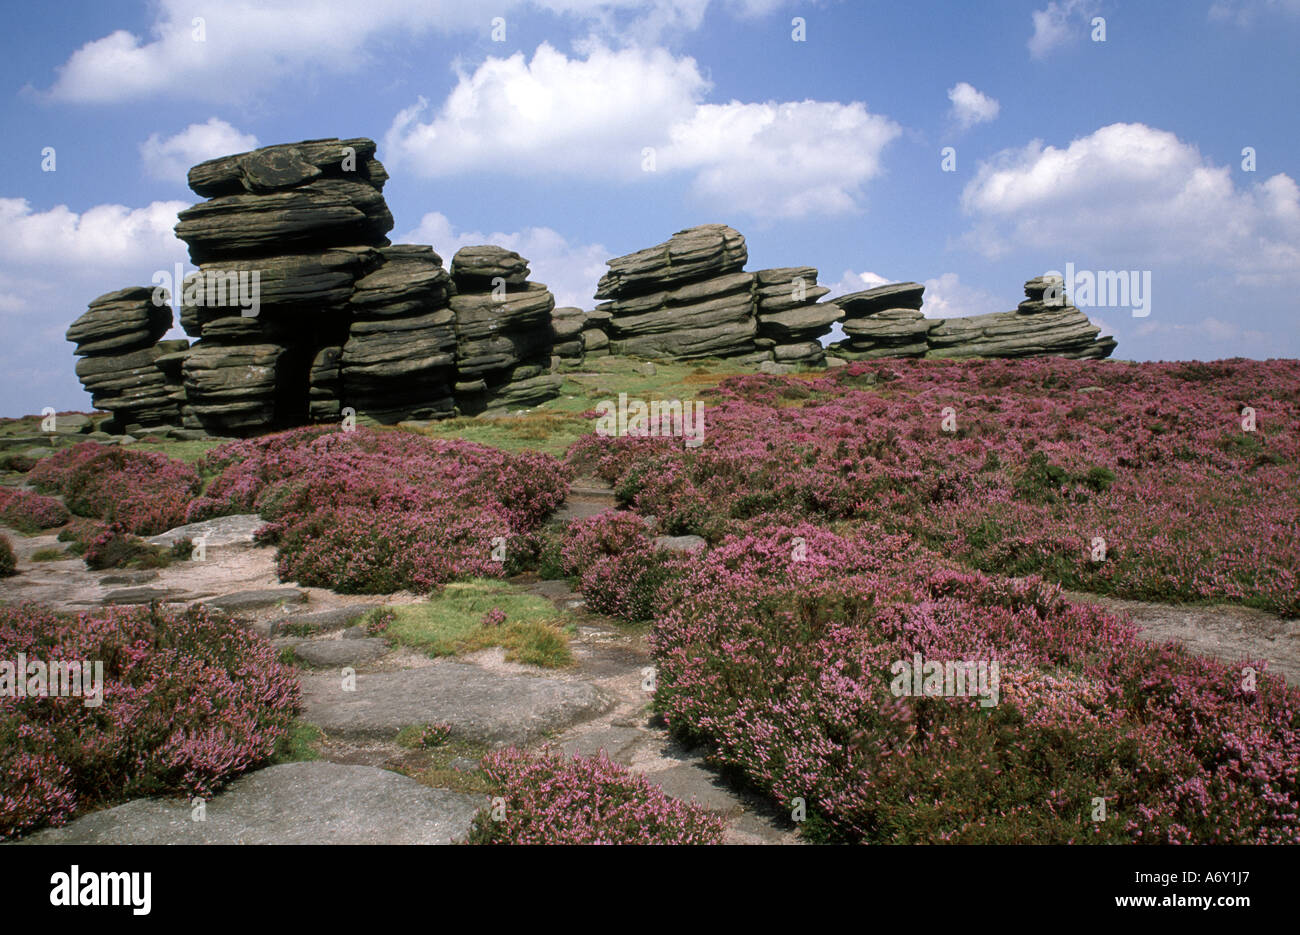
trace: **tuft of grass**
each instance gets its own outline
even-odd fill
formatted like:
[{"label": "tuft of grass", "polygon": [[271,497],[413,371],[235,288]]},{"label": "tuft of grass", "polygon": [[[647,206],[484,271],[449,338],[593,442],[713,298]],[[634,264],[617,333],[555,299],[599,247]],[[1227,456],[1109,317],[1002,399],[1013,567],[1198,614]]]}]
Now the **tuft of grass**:
[{"label": "tuft of grass", "polygon": [[37,550],[31,556],[31,560],[35,562],[57,561],[75,557],[66,550],[55,547],[50,547]]},{"label": "tuft of grass", "polygon": [[271,765],[292,762],[316,760],[320,758],[316,745],[323,736],[322,732],[317,726],[298,721],[295,721],[277,742]]},{"label": "tuft of grass", "polygon": [[[383,635],[395,644],[408,646],[435,657],[462,654],[496,646],[505,648],[507,660],[551,668],[569,666],[573,660],[564,623],[553,605],[546,599],[525,593],[515,585],[489,579],[474,579],[447,585],[428,602],[390,607],[392,617]],[[495,625],[485,622],[485,616],[495,608],[505,613],[505,622]]]}]

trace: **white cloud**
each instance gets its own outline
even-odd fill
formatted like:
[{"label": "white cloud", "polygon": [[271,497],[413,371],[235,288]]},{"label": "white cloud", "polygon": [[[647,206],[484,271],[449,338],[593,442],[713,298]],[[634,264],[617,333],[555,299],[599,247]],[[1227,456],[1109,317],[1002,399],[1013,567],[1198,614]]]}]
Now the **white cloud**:
[{"label": "white cloud", "polygon": [[33,212],[26,199],[0,198],[0,226],[10,235],[0,240],[0,262],[13,263],[20,269],[35,267],[65,270],[72,268],[120,269],[137,266],[136,278],[146,285],[153,271],[185,257],[185,247],[173,234],[177,213],[191,204],[184,201],[153,202],[142,208],[133,209],[115,204],[98,205],[78,214],[62,204],[44,212]]},{"label": "white cloud", "polygon": [[597,244],[573,244],[553,229],[546,227],[528,227],[512,233],[497,232],[457,231],[449,219],[439,212],[426,213],[415,229],[396,238],[393,242],[431,244],[449,266],[456,250],[465,246],[491,244],[515,251],[529,261],[532,280],[545,283],[555,296],[557,307],[572,306],[588,309],[594,308],[593,294],[600,276],[607,271],[606,260],[610,255],[604,246]]},{"label": "white cloud", "polygon": [[957,273],[949,272],[935,278],[928,279],[923,282],[926,288],[923,298],[923,312],[927,318],[955,318],[1011,310],[1019,301],[1018,297],[1001,298],[979,288],[962,283]]},{"label": "white cloud", "polygon": [[1097,7],[1093,0],[1051,0],[1046,8],[1034,11],[1031,15],[1034,31],[1027,43],[1031,56],[1036,59],[1043,59],[1051,52],[1071,39],[1085,35],[1085,29]]},{"label": "white cloud", "polygon": [[1208,16],[1211,21],[1228,21],[1242,27],[1250,27],[1261,14],[1280,13],[1300,17],[1300,0],[1217,0],[1209,7]]},{"label": "white cloud", "polygon": [[1117,269],[1148,268],[1157,263],[1191,264],[1230,272],[1239,283],[1266,285],[1295,282],[1300,271],[1300,187],[1285,173],[1237,185],[1231,167],[1215,167],[1191,144],[1180,141],[1174,134],[1139,124],[1111,124],[1060,149],[1035,140],[1022,149],[1005,151],[981,166],[962,194],[962,207],[976,222],[962,239],[988,257],[998,257],[1019,246],[1062,251],[1060,263],[1086,254]]},{"label": "white cloud", "polygon": [[564,175],[630,182],[687,172],[696,197],[711,206],[770,219],[846,212],[858,208],[864,184],[881,173],[880,152],[902,131],[891,119],[869,113],[864,104],[815,101],[711,104],[702,102],[709,85],[692,58],[674,56],[662,49],[611,49],[591,43],[584,58],[571,58],[543,43],[528,61],[521,52],[505,59],[489,58],[471,74],[461,73],[456,87],[435,113],[425,99],[398,114],[385,138],[385,161],[393,166],[407,165],[424,176],[445,177],[472,171],[495,171],[521,175]]},{"label": "white cloud", "polygon": [[185,246],[172,234],[177,212],[190,204],[182,201],[155,202],[137,209],[119,205],[99,205],[78,213],[63,205],[37,212],[23,199],[0,199],[0,225],[11,235],[0,239],[0,313],[3,317],[5,341],[0,346],[0,370],[8,377],[0,386],[0,411],[8,415],[39,412],[43,407],[89,409],[91,403],[75,378],[73,347],[64,340],[64,332],[96,296],[128,286],[149,285],[156,270],[168,270],[186,259]]},{"label": "white cloud", "polygon": [[851,270],[845,270],[840,280],[833,284],[825,283],[832,291],[827,295],[828,300],[840,296],[873,288],[877,286],[899,281],[885,277],[873,272],[855,272]]},{"label": "white cloud", "polygon": [[[110,102],[161,96],[227,101],[260,92],[273,77],[313,69],[347,74],[372,61],[377,41],[387,37],[476,33],[488,40],[494,16],[505,17],[508,38],[516,23],[514,13],[527,9],[547,11],[607,37],[642,44],[654,42],[666,33],[679,34],[700,28],[710,0],[496,0],[489,8],[459,0],[369,0],[361,6],[351,0],[226,0],[197,6],[187,0],[158,0],[148,38],[120,29],[80,46],[59,68],[51,92],[56,98],[82,102]],[[754,16],[769,13],[779,0],[728,0],[721,7],[739,16]],[[203,41],[196,41],[194,18],[203,17]]]},{"label": "white cloud", "polygon": [[950,116],[962,129],[967,129],[977,124],[992,121],[998,116],[1000,108],[999,102],[979,91],[967,82],[961,82],[948,90],[948,97],[952,104]]},{"label": "white cloud", "polygon": [[632,178],[642,173],[642,148],[663,145],[663,128],[689,119],[696,110],[695,102],[707,85],[693,58],[676,59],[663,49],[611,51],[602,47],[593,48],[586,59],[570,58],[544,43],[529,62],[521,52],[506,58],[488,58],[471,74],[461,73],[456,86],[429,122],[419,122],[429,107],[424,99],[398,114],[385,138],[384,157],[388,165],[408,165],[425,176],[448,176],[470,171],[491,171],[593,175]]},{"label": "white cloud", "polygon": [[225,121],[212,116],[206,123],[190,125],[175,135],[164,139],[157,133],[152,134],[140,147],[141,156],[148,174],[155,178],[186,184],[186,179],[189,168],[203,161],[234,153],[246,152],[257,147],[258,141],[254,135],[242,133]]}]

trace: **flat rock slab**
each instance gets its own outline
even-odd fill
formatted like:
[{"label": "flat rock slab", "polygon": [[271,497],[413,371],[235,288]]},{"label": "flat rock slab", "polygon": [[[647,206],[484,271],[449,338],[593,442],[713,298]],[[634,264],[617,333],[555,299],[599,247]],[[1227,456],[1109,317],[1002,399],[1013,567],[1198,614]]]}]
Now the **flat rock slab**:
[{"label": "flat rock slab", "polygon": [[363,638],[359,639],[333,639],[311,640],[295,645],[294,652],[296,658],[309,665],[322,668],[352,666],[374,661],[387,653],[389,648],[387,642],[380,638]]},{"label": "flat rock slab", "polygon": [[547,732],[567,727],[607,710],[613,702],[591,684],[523,674],[493,672],[468,663],[439,660],[428,666],[392,672],[356,675],[355,691],[344,691],[342,679],[334,675],[303,673],[300,679],[303,691],[303,720],[331,733],[347,737],[391,739],[405,726],[445,722],[459,738],[496,745],[525,744],[539,739]]},{"label": "flat rock slab", "polygon": [[206,822],[192,821],[190,804],[182,799],[141,799],[79,818],[64,827],[40,831],[24,841],[42,844],[448,844],[467,835],[475,812],[485,802],[461,793],[427,787],[412,779],[380,768],[313,761],[278,765],[242,776],[206,804]]},{"label": "flat rock slab", "polygon": [[632,755],[636,747],[646,739],[648,735],[634,728],[610,727],[579,735],[561,746],[561,751],[566,758],[578,755],[585,757],[594,757],[603,752],[610,760],[625,765],[631,765]]},{"label": "flat rock slab", "polygon": [[289,614],[272,622],[271,627],[271,635],[277,635],[299,629],[312,632],[328,632],[348,627],[376,607],[380,604],[356,604],[318,611]]},{"label": "flat rock slab", "polygon": [[254,531],[267,524],[258,514],[236,514],[181,526],[152,537],[147,540],[151,544],[168,547],[183,539],[197,540],[203,538],[206,547],[252,544]]},{"label": "flat rock slab", "polygon": [[742,804],[739,798],[725,786],[715,774],[703,766],[687,762],[667,769],[645,774],[646,778],[660,787],[666,795],[688,802],[692,802],[707,810],[724,813],[740,809]]},{"label": "flat rock slab", "polygon": [[127,605],[146,604],[155,601],[172,601],[186,592],[182,590],[171,588],[129,587],[109,591],[101,598],[101,603],[107,605]]},{"label": "flat rock slab", "polygon": [[139,570],[114,573],[99,579],[99,585],[104,586],[140,585],[158,578],[159,574],[154,570]]},{"label": "flat rock slab", "polygon": [[282,605],[304,603],[307,594],[294,588],[279,588],[242,591],[218,596],[202,602],[206,607],[223,611],[229,614],[234,614],[258,610]]}]

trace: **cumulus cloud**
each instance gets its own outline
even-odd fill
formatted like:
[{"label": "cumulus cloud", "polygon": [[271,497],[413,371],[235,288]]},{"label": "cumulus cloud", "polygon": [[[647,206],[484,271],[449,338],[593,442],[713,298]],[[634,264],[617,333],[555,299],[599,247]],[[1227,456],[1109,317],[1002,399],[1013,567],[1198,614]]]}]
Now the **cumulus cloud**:
[{"label": "cumulus cloud", "polygon": [[529,227],[510,233],[457,230],[446,216],[438,212],[424,214],[417,227],[396,239],[400,242],[432,245],[448,265],[457,250],[465,246],[491,244],[515,251],[529,260],[532,280],[545,283],[555,296],[557,307],[572,306],[588,309],[594,307],[593,295],[599,278],[607,269],[605,261],[610,255],[603,245],[570,243],[565,237],[549,227]]},{"label": "cumulus cloud", "polygon": [[129,285],[149,285],[156,270],[169,270],[186,258],[185,246],[172,233],[177,212],[190,204],[182,201],[154,202],[138,209],[106,203],[78,213],[62,205],[43,211],[33,211],[26,199],[0,198],[0,225],[11,235],[0,239],[0,316],[4,321],[5,341],[0,346],[0,369],[8,378],[0,384],[0,413],[13,414],[38,412],[44,407],[89,409],[89,400],[74,376],[72,346],[64,341],[64,332],[95,296]]},{"label": "cumulus cloud", "polygon": [[225,121],[212,116],[206,123],[192,124],[176,134],[166,138],[157,133],[152,134],[139,148],[147,174],[155,178],[185,184],[189,167],[206,160],[229,154],[243,152],[256,148],[258,144],[256,136],[242,133]]},{"label": "cumulus cloud", "polygon": [[967,82],[960,82],[948,90],[948,97],[952,105],[950,115],[961,129],[967,129],[977,124],[992,121],[998,116],[1000,108],[999,102],[979,91]]},{"label": "cumulus cloud", "polygon": [[1122,268],[1147,267],[1157,263],[1190,263],[1231,272],[1238,283],[1265,285],[1295,283],[1300,266],[1300,187],[1285,173],[1237,185],[1231,167],[1213,165],[1191,144],[1179,140],[1174,134],[1140,124],[1111,124],[1060,149],[1036,139],[1022,149],[1005,151],[982,165],[962,193],[962,209],[975,220],[963,241],[987,256],[996,258],[1019,246],[1070,251],[1061,262],[1085,253]]},{"label": "cumulus cloud", "polygon": [[436,111],[423,99],[398,114],[385,138],[385,160],[431,177],[446,177],[472,171],[495,171],[521,175],[564,175],[629,182],[686,173],[696,196],[710,206],[770,219],[848,212],[859,206],[864,184],[881,173],[880,153],[902,131],[891,119],[870,113],[864,104],[814,101],[712,104],[702,100],[710,86],[694,60],[657,49],[589,47],[585,58],[572,58],[544,43],[529,61],[521,52],[504,59],[489,58],[471,73],[460,73],[456,87]]},{"label": "cumulus cloud", "polygon": [[882,276],[874,272],[855,272],[851,270],[845,270],[839,281],[833,284],[825,283],[832,291],[827,295],[828,300],[840,296],[873,288],[877,286],[899,281]]},{"label": "cumulus cloud", "polygon": [[1036,59],[1043,59],[1052,51],[1068,42],[1072,38],[1084,35],[1086,28],[1098,6],[1090,0],[1052,0],[1045,9],[1033,11],[1031,15],[1034,31],[1027,43],[1031,56]]},{"label": "cumulus cloud", "polygon": [[[120,29],[80,46],[58,69],[50,94],[59,99],[83,102],[116,102],[160,95],[228,101],[261,90],[273,76],[316,69],[345,74],[369,62],[378,40],[396,36],[478,33],[488,37],[494,16],[506,17],[507,36],[517,12],[545,10],[598,34],[642,44],[657,41],[663,34],[695,31],[702,22],[710,0],[496,0],[490,9],[460,0],[368,0],[361,9],[353,0],[231,0],[197,6],[187,0],[158,0],[148,38]],[[721,8],[741,16],[763,15],[774,9],[779,0],[726,0]]]},{"label": "cumulus cloud", "polygon": [[33,267],[119,269],[140,266],[132,280],[142,276],[146,285],[153,270],[185,255],[184,245],[173,234],[178,212],[191,204],[183,201],[156,201],[142,208],[133,209],[117,204],[98,205],[78,214],[62,204],[44,212],[33,212],[26,199],[0,198],[0,224],[10,235],[0,240],[0,262],[13,263],[19,268]]}]

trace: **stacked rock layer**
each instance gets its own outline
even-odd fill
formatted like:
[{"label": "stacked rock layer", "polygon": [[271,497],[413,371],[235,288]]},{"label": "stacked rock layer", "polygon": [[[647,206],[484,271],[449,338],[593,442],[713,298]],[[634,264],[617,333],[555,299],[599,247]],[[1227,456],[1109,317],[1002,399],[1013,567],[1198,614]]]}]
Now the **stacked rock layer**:
[{"label": "stacked rock layer", "polygon": [[825,353],[820,339],[844,313],[836,304],[818,302],[831,290],[816,284],[818,271],[811,267],[785,267],[761,270],[756,273],[756,310],[759,334],[754,343],[761,351],[770,351],[771,359],[778,363],[816,365],[824,363]]},{"label": "stacked rock layer", "polygon": [[151,287],[132,287],[103,295],[91,302],[88,310],[68,328],[66,338],[76,344],[76,354],[83,358],[76,364],[76,373],[98,409],[112,412],[117,426],[124,431],[136,431],[148,427],[175,423],[179,418],[178,392],[179,372],[173,367],[165,370],[158,365],[160,359],[186,347],[188,341],[158,341],[172,326],[169,294],[162,290],[156,297]]},{"label": "stacked rock layer", "polygon": [[718,357],[782,372],[791,364],[822,365],[824,336],[841,319],[846,338],[830,349],[841,358],[1053,355],[1084,358],[1108,357],[1116,345],[1065,298],[1060,281],[1039,277],[1025,284],[1026,298],[1015,311],[941,321],[922,316],[922,285],[900,282],[826,301],[814,267],[794,266],[746,272],[746,239],[729,225],[709,224],[682,230],[660,245],[610,260],[596,290],[597,309],[558,308],[547,286],[530,281],[528,260],[499,246],[463,247],[446,267],[430,245],[391,245],[386,236],[394,221],[381,193],[388,177],[369,139],[315,140],[269,147],[205,162],[189,170],[190,188],[206,200],[180,213],[176,231],[198,269],[180,285],[180,325],[195,342],[162,339],[172,325],[171,298],[165,288],[132,287],[98,297],[66,332],[80,359],[75,370],[98,408],[111,411],[116,429],[131,432],[177,424],[219,435],[249,435],[354,414],[387,423],[499,412],[536,405],[559,394],[563,371],[608,354],[675,359]]},{"label": "stacked rock layer", "polygon": [[685,359],[712,356],[727,357],[754,353],[756,332],[754,274],[742,271],[748,256],[744,237],[728,225],[709,224],[680,231],[665,243],[608,261],[609,271],[600,279],[595,298],[608,300],[595,310],[608,316],[606,327],[611,354]]},{"label": "stacked rock layer", "polygon": [[1092,323],[1082,311],[1070,304],[1059,278],[1036,277],[1025,283],[1025,298],[1015,311],[951,319],[938,323],[928,334],[930,357],[962,357],[975,356],[998,357],[1055,356],[1082,359],[1101,359],[1109,356],[1118,344],[1111,336],[1099,336],[1100,328]]},{"label": "stacked rock layer", "polygon": [[836,298],[833,303],[844,308],[843,329],[847,338],[831,347],[832,354],[851,360],[906,356],[921,357],[1008,357],[1051,356],[1098,359],[1110,356],[1117,344],[1110,336],[1098,337],[1100,330],[1077,308],[1070,304],[1059,279],[1036,278],[1025,283],[1026,299],[1013,311],[950,319],[926,319],[921,311],[924,286],[917,283],[892,284]]},{"label": "stacked rock layer", "polygon": [[209,199],[180,213],[176,232],[199,271],[186,279],[181,323],[196,341],[181,367],[187,404],[187,419],[216,434],[250,434],[337,416],[340,406],[342,350],[350,338],[353,293],[358,282],[381,267],[393,220],[381,193],[388,174],[374,157],[375,143],[365,139],[329,139],[270,147],[202,163],[189,171],[190,188]]},{"label": "stacked rock layer", "polygon": [[457,408],[466,415],[531,406],[557,396],[563,377],[551,373],[551,358],[555,340],[552,325],[554,298],[545,285],[528,281],[528,262],[517,253],[495,246],[464,247],[452,258],[451,275],[456,290],[449,303],[454,314],[456,383],[454,387]]}]

